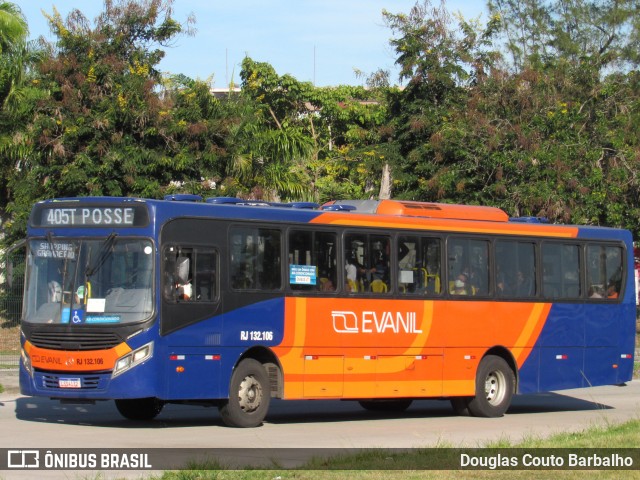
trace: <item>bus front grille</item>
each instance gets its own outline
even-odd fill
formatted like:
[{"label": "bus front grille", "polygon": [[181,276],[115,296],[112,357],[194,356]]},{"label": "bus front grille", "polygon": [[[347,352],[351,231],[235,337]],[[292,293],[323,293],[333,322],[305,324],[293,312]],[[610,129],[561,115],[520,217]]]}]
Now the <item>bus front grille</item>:
[{"label": "bus front grille", "polygon": [[121,338],[114,333],[110,332],[33,332],[30,338],[30,342],[37,347],[55,350],[84,351],[109,349],[118,345],[122,342]]}]

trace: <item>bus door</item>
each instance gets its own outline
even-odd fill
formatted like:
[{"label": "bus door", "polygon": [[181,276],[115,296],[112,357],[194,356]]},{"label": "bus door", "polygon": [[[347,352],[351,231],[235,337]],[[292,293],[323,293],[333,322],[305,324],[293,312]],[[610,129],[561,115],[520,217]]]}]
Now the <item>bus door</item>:
[{"label": "bus door", "polygon": [[167,223],[163,231],[163,245],[161,251],[161,334],[165,339],[167,361],[164,378],[166,399],[218,398],[221,394],[221,366],[223,323],[221,294],[219,290],[220,250],[217,246],[220,240],[216,241],[215,228],[216,222],[194,219],[182,219]]}]

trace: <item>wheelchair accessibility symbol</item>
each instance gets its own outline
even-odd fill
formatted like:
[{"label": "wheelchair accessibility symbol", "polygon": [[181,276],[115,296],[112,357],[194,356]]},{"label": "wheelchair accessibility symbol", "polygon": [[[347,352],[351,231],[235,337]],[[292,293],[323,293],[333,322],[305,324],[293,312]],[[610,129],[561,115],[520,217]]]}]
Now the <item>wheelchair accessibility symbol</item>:
[{"label": "wheelchair accessibility symbol", "polygon": [[80,324],[84,322],[84,310],[80,309],[76,310],[72,310],[71,321],[74,324]]}]

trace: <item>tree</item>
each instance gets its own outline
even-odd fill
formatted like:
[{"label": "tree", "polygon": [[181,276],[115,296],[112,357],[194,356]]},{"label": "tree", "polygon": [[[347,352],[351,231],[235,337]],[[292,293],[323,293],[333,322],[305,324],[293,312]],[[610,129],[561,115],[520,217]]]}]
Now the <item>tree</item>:
[{"label": "tree", "polygon": [[385,118],[386,106],[379,87],[369,91],[362,87],[315,88],[309,82],[299,82],[289,75],[279,76],[271,65],[245,58],[242,69],[244,108],[248,109],[243,115],[233,140],[235,155],[231,175],[241,179],[244,184],[251,187],[251,191],[243,194],[273,200],[282,198],[312,200],[318,202],[336,198],[374,196],[375,189],[380,187],[384,161],[384,149],[376,148],[381,139],[379,130]]},{"label": "tree", "polygon": [[484,78],[496,59],[496,54],[491,48],[491,39],[496,27],[496,20],[492,19],[483,29],[476,22],[467,22],[461,17],[455,22],[443,4],[433,8],[429,0],[414,5],[409,14],[393,14],[387,11],[382,12],[386,23],[397,36],[390,41],[397,54],[396,62],[400,67],[400,80],[409,80],[405,89],[391,93],[390,104],[391,121],[403,160],[395,171],[396,195],[406,198],[428,200],[443,199],[448,192],[448,188],[433,187],[428,184],[450,184],[457,175],[460,159],[455,151],[444,151],[434,148],[445,136],[455,132],[447,132],[450,126],[449,120],[456,111],[464,109],[469,93],[469,88]]},{"label": "tree", "polygon": [[573,65],[589,66],[601,73],[613,68],[635,68],[640,60],[638,49],[640,37],[637,2],[633,0],[546,0],[489,0],[488,5],[491,15],[500,18],[501,29],[507,50],[511,55],[512,66],[518,71],[531,67],[535,68],[562,59]]},{"label": "tree", "polygon": [[22,44],[28,35],[28,26],[26,20],[19,7],[15,4],[3,1],[0,4],[0,54],[11,50]]},{"label": "tree", "polygon": [[208,190],[220,173],[223,140],[218,135],[221,110],[216,99],[209,94],[209,86],[201,82],[187,82],[170,91],[161,92],[161,77],[157,67],[164,53],[161,47],[168,45],[178,35],[187,32],[191,19],[183,27],[171,15],[172,0],[115,1],[107,0],[103,11],[93,25],[76,9],[64,21],[55,10],[48,18],[57,40],[49,48],[49,58],[40,65],[38,82],[47,96],[38,102],[24,132],[14,143],[16,148],[30,148],[28,163],[19,164],[19,173],[8,181],[14,195],[9,206],[16,232],[24,230],[26,215],[34,201],[46,197],[100,195],[159,197],[176,189]]},{"label": "tree", "polygon": [[300,83],[289,75],[278,76],[271,65],[254,61],[247,56],[243,61],[240,76],[242,80],[243,92],[241,101],[238,105],[242,112],[241,119],[237,124],[230,139],[232,157],[228,171],[229,176],[234,177],[243,187],[240,195],[253,199],[273,201],[305,199],[308,194],[307,183],[303,174],[304,164],[310,155],[312,145],[311,140],[297,121],[296,116],[304,109],[303,92],[311,88],[310,84]]},{"label": "tree", "polygon": [[3,227],[3,241],[12,242],[13,238],[4,236],[12,224],[7,222],[9,217],[7,206],[13,193],[10,187],[10,180],[30,156],[31,150],[29,145],[21,145],[18,140],[21,136],[20,129],[30,118],[35,101],[41,96],[40,91],[33,83],[33,67],[41,58],[40,52],[31,44],[26,42],[28,31],[26,20],[18,6],[7,2],[0,2],[0,170],[0,223]]}]

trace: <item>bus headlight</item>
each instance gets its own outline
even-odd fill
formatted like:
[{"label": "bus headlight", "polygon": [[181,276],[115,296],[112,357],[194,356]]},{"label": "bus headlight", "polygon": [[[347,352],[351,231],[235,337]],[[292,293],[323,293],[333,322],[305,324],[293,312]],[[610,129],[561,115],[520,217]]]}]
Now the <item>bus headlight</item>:
[{"label": "bus headlight", "polygon": [[24,367],[29,376],[33,376],[32,364],[31,363],[30,357],[27,353],[24,348],[21,348],[21,360]]},{"label": "bus headlight", "polygon": [[134,367],[152,357],[153,353],[153,342],[151,342],[137,349],[118,359],[116,362],[112,377],[113,378]]}]

